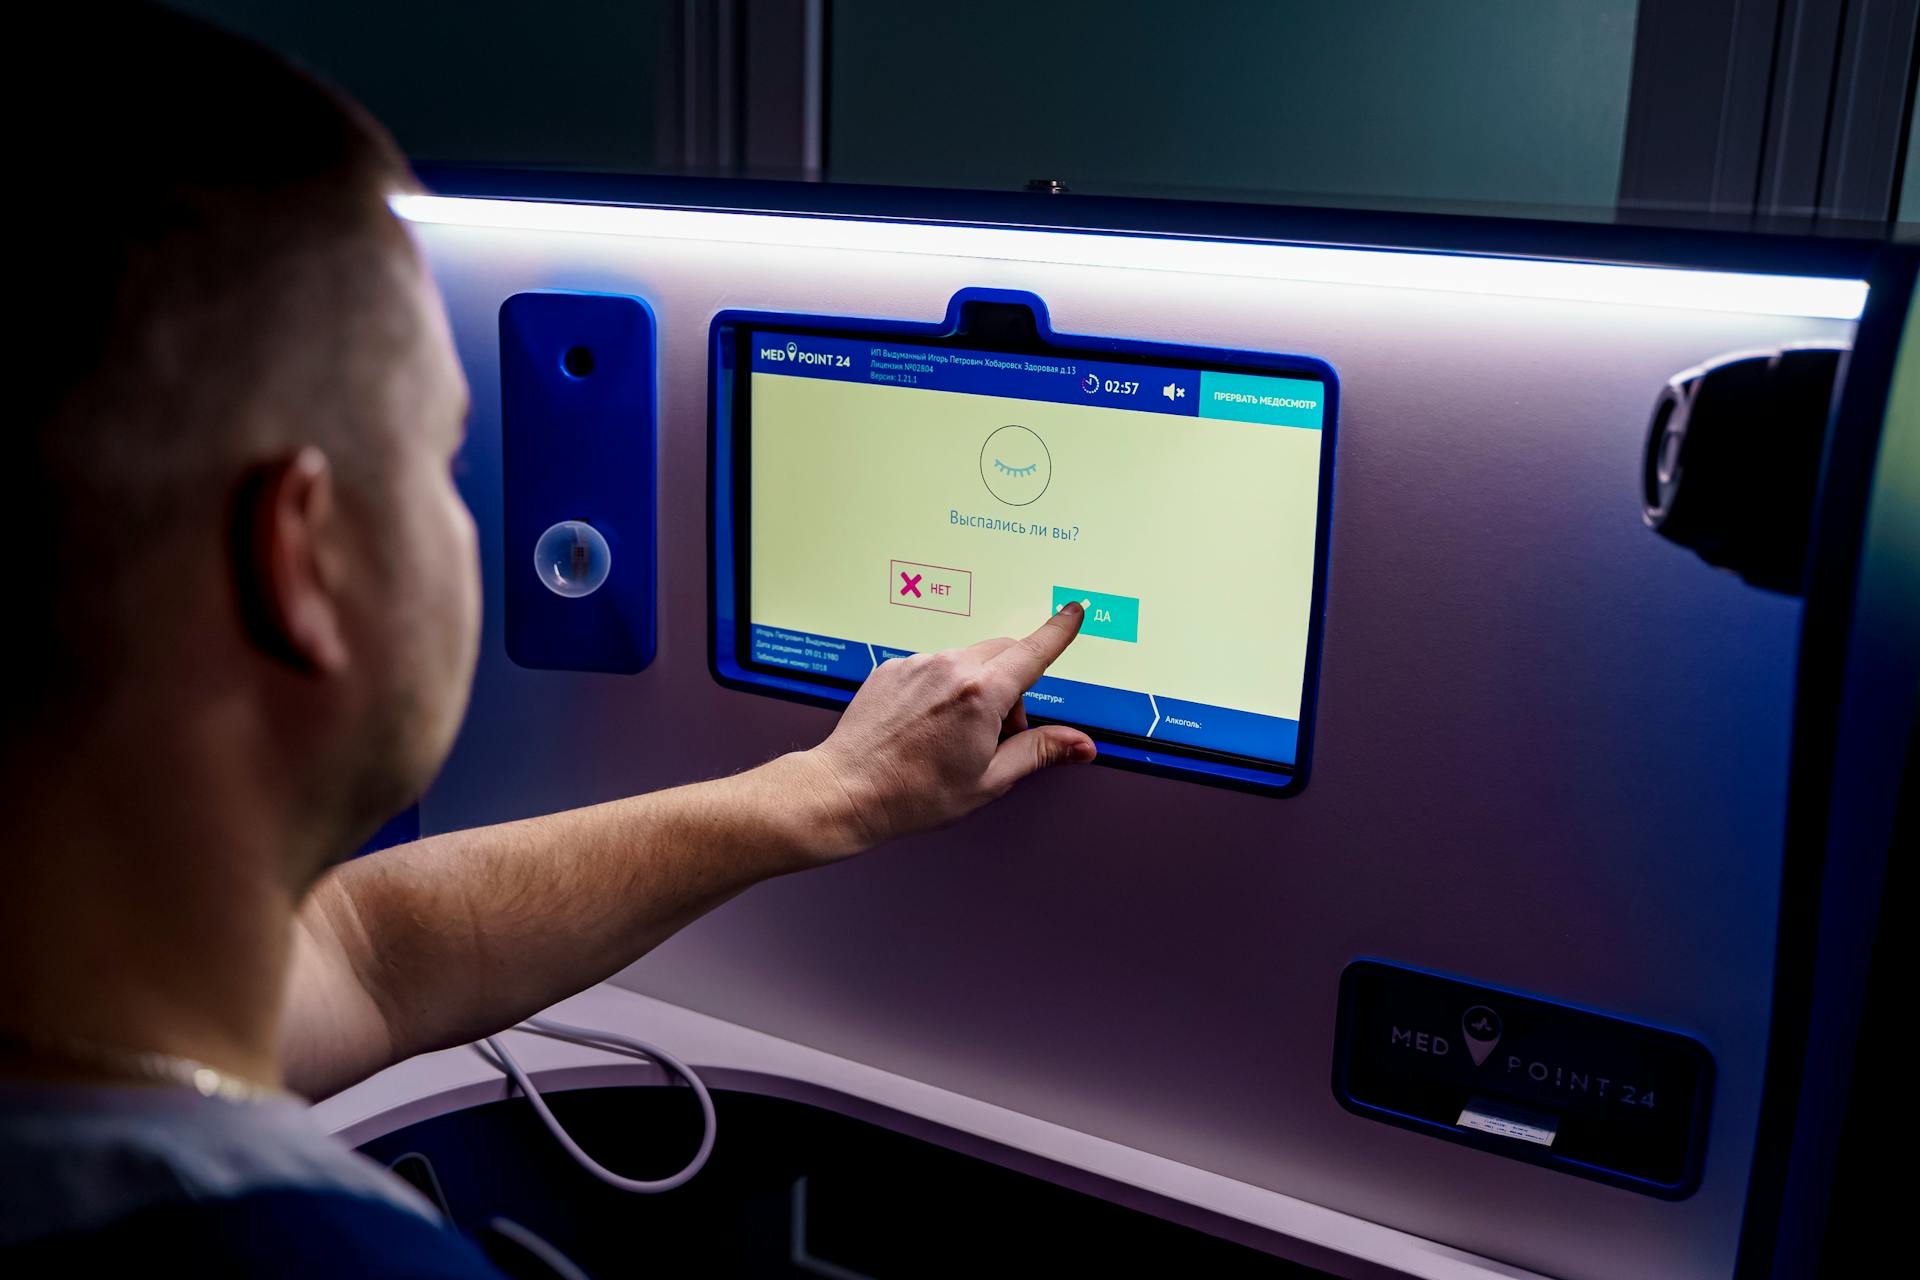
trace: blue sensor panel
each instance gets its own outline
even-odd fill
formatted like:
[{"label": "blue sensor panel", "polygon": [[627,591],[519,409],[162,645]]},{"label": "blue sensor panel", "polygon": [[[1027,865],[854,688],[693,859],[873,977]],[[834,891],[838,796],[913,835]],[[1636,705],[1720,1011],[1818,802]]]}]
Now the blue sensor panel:
[{"label": "blue sensor panel", "polygon": [[655,650],[657,496],[655,434],[655,323],[649,307],[636,297],[569,292],[529,292],[509,297],[500,310],[505,512],[505,631],[508,656],[524,667],[631,674],[648,666]]},{"label": "blue sensor panel", "polygon": [[1288,793],[1304,781],[1312,718],[1337,389],[1331,368],[1313,359],[1053,335],[1043,305],[1032,296],[973,289],[955,297],[946,321],[934,326],[726,312],[714,322],[714,665],[722,682],[841,702],[887,658],[1027,633],[1072,601],[1085,611],[1080,637],[1025,696],[1028,716],[1087,728],[1109,761]]}]

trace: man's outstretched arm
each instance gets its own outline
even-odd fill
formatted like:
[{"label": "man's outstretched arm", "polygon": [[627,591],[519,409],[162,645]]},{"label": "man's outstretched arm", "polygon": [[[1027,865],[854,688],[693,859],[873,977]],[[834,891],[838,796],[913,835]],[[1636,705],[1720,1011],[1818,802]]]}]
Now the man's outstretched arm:
[{"label": "man's outstretched arm", "polygon": [[836,861],[889,839],[946,823],[986,803],[1038,768],[1094,757],[1092,740],[1066,726],[1027,727],[1021,695],[1074,638],[1082,615],[1071,605],[1030,636],[887,662],[865,683],[826,742],[735,776],[543,817],[431,838],[336,868],[316,886],[299,915],[281,1050],[288,1084],[309,1096],[324,1096],[410,1055],[477,1039],[615,973],[685,925],[763,879]]}]

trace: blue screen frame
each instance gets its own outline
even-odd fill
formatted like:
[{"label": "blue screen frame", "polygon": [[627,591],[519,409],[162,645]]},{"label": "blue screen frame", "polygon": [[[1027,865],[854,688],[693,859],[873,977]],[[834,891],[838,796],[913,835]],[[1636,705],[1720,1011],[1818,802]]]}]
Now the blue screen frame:
[{"label": "blue screen frame", "polygon": [[1325,391],[1312,589],[1296,754],[1292,765],[1260,768],[1199,754],[1153,750],[1134,743],[1114,741],[1099,728],[1087,728],[1099,746],[1099,761],[1111,766],[1278,797],[1296,795],[1308,781],[1313,750],[1334,481],[1340,387],[1332,366],[1314,357],[1236,349],[1208,348],[1054,332],[1044,301],[1029,292],[969,287],[953,295],[943,320],[928,322],[738,310],[721,311],[712,321],[709,349],[709,665],[715,680],[725,687],[827,707],[844,707],[856,691],[748,665],[740,651],[740,564],[747,551],[738,536],[736,394],[739,380],[749,375],[739,362],[739,334],[746,330],[790,328],[956,341],[966,340],[965,316],[974,303],[1025,309],[1040,343],[1066,351],[1107,353],[1202,365],[1226,365],[1271,375],[1299,374],[1321,381]]}]

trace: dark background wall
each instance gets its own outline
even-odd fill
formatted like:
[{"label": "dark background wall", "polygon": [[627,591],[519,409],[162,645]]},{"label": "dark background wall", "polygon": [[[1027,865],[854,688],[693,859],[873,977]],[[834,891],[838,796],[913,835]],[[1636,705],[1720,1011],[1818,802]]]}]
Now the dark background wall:
[{"label": "dark background wall", "polygon": [[831,34],[830,161],[835,178],[1015,186],[1032,177],[1062,178],[1075,189],[1125,186],[1228,189],[1358,197],[1612,207],[1617,190],[1633,49],[1636,0],[1376,0],[1342,4],[1212,0],[1034,4],[1016,0],[984,0],[938,6],[881,0],[834,0]]},{"label": "dark background wall", "polygon": [[[1906,144],[1902,187],[1897,210],[1898,219],[1903,222],[1920,222],[1920,131],[1912,128],[1910,123]],[[1909,116],[1910,122],[1920,118],[1920,80],[1916,80]]]},{"label": "dark background wall", "polygon": [[[1344,5],[1243,0],[903,3],[899,0],[829,0],[826,175],[840,181],[1017,187],[1032,177],[1062,177],[1078,189],[1172,189],[1347,197],[1370,203],[1432,200],[1611,208],[1618,188],[1637,0],[1372,0]],[[618,170],[652,169],[663,155],[658,132],[679,92],[684,58],[674,0],[340,0],[304,6],[253,0],[173,0],[176,6],[254,36],[330,75],[385,120],[416,159]]]},{"label": "dark background wall", "polygon": [[358,98],[393,131],[415,160],[617,170],[645,168],[653,161],[661,77],[674,71],[678,53],[662,48],[669,36],[670,0],[328,0],[323,3],[287,3],[283,0],[169,0],[170,6],[254,37],[325,74]]}]

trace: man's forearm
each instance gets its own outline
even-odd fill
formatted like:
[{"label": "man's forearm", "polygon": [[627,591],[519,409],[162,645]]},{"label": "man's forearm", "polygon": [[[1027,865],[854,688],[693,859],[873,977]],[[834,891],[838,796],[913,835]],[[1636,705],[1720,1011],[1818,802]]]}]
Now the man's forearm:
[{"label": "man's forearm", "polygon": [[618,971],[691,921],[763,879],[850,852],[862,842],[831,774],[802,753],[732,777],[513,823],[438,836],[344,865],[327,875],[302,909],[284,1044],[288,1081],[307,1094],[321,1097],[407,1056],[488,1035]]},{"label": "man's forearm", "polygon": [[536,819],[432,838],[338,868],[310,894],[297,919],[281,1056],[289,1085],[314,1097],[333,1092],[403,1057],[486,1035],[618,971],[678,929],[761,879],[837,859],[886,840],[958,819],[1049,765],[1093,760],[1096,746],[1084,732],[1064,726],[1028,727],[1021,696],[1077,635],[1083,611],[1071,602],[1026,637],[986,639],[965,648],[892,659],[876,666],[823,744],[734,777]]}]

